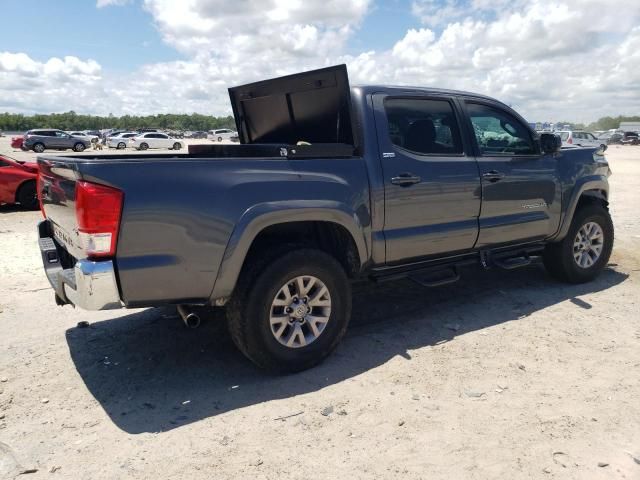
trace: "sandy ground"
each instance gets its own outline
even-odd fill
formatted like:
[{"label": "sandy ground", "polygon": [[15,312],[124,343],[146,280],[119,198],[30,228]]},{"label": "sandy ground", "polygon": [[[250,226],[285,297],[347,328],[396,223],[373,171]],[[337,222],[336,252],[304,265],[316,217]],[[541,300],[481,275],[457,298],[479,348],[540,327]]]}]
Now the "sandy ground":
[{"label": "sandy ground", "polygon": [[[459,284],[427,290],[408,282],[356,289],[352,327],[336,353],[320,367],[297,375],[274,377],[257,370],[235,350],[220,324],[213,321],[196,330],[185,329],[172,308],[92,313],[56,306],[41,267],[35,229],[41,213],[0,206],[0,244],[5,254],[0,262],[0,464],[0,478],[11,478],[22,471],[36,471],[21,478],[344,479],[482,479],[497,478],[640,479],[640,215],[640,147],[612,147],[607,154],[612,167],[612,208],[617,236],[611,263],[598,281],[571,287],[551,280],[540,265],[511,272],[471,270]],[[88,328],[76,327],[79,321],[91,322]]]}]

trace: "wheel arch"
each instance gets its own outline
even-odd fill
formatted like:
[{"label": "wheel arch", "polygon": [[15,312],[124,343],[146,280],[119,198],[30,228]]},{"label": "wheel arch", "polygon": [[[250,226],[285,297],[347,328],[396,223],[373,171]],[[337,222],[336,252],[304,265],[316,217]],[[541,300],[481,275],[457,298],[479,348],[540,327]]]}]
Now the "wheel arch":
[{"label": "wheel arch", "polygon": [[562,240],[568,233],[572,220],[575,214],[584,204],[589,203],[598,202],[608,209],[609,189],[608,181],[602,177],[587,177],[581,183],[576,185],[570,198],[557,235],[552,239],[556,241]]},{"label": "wheel arch", "polygon": [[15,196],[15,203],[18,203],[18,197],[19,199],[21,189],[25,187],[29,182],[33,182],[35,186],[38,179],[34,178],[25,178],[17,187],[16,186],[14,198]]},{"label": "wheel arch", "polygon": [[368,260],[368,250],[364,235],[364,229],[355,214],[349,211],[345,205],[338,202],[326,201],[321,203],[299,202],[276,202],[258,205],[247,210],[237,224],[227,244],[211,296],[211,300],[229,297],[246,262],[261,250],[282,241],[318,248],[335,256],[350,276],[356,276]]}]

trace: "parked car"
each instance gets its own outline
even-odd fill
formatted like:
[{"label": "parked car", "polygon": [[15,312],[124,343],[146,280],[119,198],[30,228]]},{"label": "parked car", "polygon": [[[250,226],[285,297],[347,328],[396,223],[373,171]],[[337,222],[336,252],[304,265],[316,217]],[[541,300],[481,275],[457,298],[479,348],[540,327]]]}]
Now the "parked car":
[{"label": "parked car", "polygon": [[639,136],[637,132],[632,132],[628,131],[623,133],[621,140],[621,144],[626,145],[637,145],[640,143],[639,138]]},{"label": "parked car", "polygon": [[562,138],[563,146],[598,147],[606,146],[606,142],[599,140],[596,136],[589,132],[564,130],[554,132]]},{"label": "parked car", "polygon": [[214,141],[221,142],[226,139],[230,139],[239,134],[235,131],[230,129],[217,129],[215,130],[209,130],[207,134],[207,138]]},{"label": "parked car", "polygon": [[128,144],[130,139],[141,134],[135,132],[123,132],[107,138],[107,145],[109,148],[124,149],[126,148]]},{"label": "parked car", "polygon": [[163,148],[176,150],[180,150],[182,147],[182,143],[166,134],[154,132],[144,133],[129,138],[129,146],[130,146],[139,150],[146,150],[150,148]]},{"label": "parked car", "polygon": [[622,143],[623,135],[622,133],[612,133],[607,140],[607,145],[616,144],[620,144]]},{"label": "parked car", "polygon": [[11,138],[11,147],[14,149],[23,149],[24,140],[24,136],[16,136]]},{"label": "parked car", "polygon": [[90,135],[85,132],[81,131],[71,131],[66,133],[74,137],[79,138],[86,140],[91,143],[95,143],[99,140],[99,136],[94,135]]},{"label": "parked car", "polygon": [[[378,86],[350,87],[344,65],[229,89],[242,145],[196,145],[189,156],[146,155],[117,161],[106,155],[85,159],[39,155],[45,219],[39,226],[40,247],[45,271],[60,304],[72,304],[91,310],[176,304],[185,323],[196,327],[202,306],[225,306],[231,337],[240,350],[258,366],[277,371],[299,371],[316,365],[332,352],[346,332],[351,313],[351,281],[410,279],[426,287],[456,282],[467,264],[513,270],[541,257],[549,275],[570,283],[590,282],[606,267],[613,245],[613,227],[608,208],[610,168],[600,148],[561,149],[561,138],[551,133],[536,134],[519,114],[503,103],[479,94],[425,88]],[[285,117],[273,115],[273,105],[286,105],[293,96]],[[61,185],[61,198],[48,194],[50,186]],[[256,104],[253,91],[268,92]]]},{"label": "parked car", "polygon": [[46,149],[54,149],[59,150],[72,149],[77,152],[81,152],[90,147],[91,142],[83,138],[74,137],[63,131],[54,129],[34,129],[27,132],[24,138],[24,145],[25,149],[34,151],[41,154]]},{"label": "parked car", "polygon": [[5,155],[0,155],[0,203],[9,204],[20,204],[23,208],[30,209],[37,209],[39,205],[36,190],[36,181],[38,173],[38,165],[35,163],[20,161]]},{"label": "parked car", "polygon": [[196,131],[191,133],[191,137],[189,138],[198,139],[206,139],[207,137],[207,132],[203,131]]}]

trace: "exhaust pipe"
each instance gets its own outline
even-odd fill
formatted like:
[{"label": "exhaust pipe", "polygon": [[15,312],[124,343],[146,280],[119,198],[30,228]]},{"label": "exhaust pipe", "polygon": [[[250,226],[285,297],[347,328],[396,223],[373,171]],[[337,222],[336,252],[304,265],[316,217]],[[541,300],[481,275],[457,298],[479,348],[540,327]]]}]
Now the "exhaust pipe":
[{"label": "exhaust pipe", "polygon": [[186,327],[193,329],[198,328],[201,323],[201,319],[199,315],[193,311],[190,307],[183,305],[178,305],[177,308],[178,313]]}]

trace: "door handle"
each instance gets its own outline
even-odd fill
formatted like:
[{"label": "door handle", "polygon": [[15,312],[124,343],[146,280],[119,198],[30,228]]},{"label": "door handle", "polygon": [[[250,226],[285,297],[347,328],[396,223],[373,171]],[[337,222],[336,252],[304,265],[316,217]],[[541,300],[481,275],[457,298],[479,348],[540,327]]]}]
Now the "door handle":
[{"label": "door handle", "polygon": [[398,185],[402,187],[407,187],[421,182],[421,177],[415,175],[410,173],[403,173],[397,176],[391,178],[391,184]]},{"label": "door handle", "polygon": [[505,177],[505,173],[499,172],[495,170],[492,170],[488,172],[483,174],[482,178],[492,183],[494,183],[501,180]]}]

